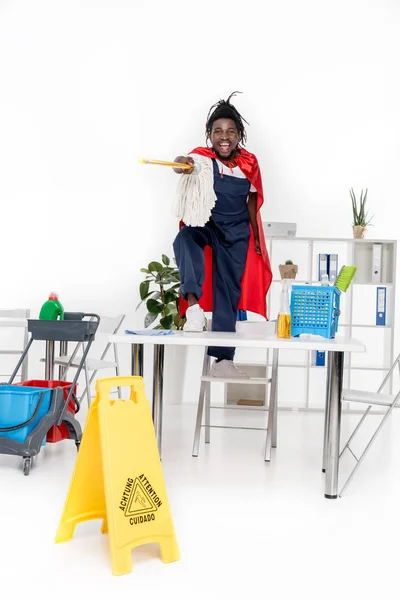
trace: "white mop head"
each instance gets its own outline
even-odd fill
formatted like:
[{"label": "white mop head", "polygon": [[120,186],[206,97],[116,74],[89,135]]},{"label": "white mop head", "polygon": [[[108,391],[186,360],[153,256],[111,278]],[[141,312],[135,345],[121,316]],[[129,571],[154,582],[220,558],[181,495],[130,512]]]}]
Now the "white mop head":
[{"label": "white mop head", "polygon": [[202,227],[208,222],[216,201],[216,196],[214,190],[214,179],[212,159],[196,155],[193,157],[195,164],[195,169],[191,175],[183,174],[178,184],[176,206],[176,216],[188,226],[197,226]]}]

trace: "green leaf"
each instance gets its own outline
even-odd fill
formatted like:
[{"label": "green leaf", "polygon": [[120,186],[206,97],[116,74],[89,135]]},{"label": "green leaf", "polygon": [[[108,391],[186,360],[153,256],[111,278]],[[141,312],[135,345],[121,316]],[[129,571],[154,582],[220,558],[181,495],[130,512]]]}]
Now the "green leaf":
[{"label": "green leaf", "polygon": [[164,283],[180,283],[180,279],[179,274],[171,273],[159,273],[157,276],[157,280],[161,281]]},{"label": "green leaf", "polygon": [[149,292],[149,288],[150,282],[148,281],[143,281],[140,285],[140,297],[142,301],[146,296],[147,296]]},{"label": "green leaf", "polygon": [[177,308],[176,303],[171,303],[166,306],[166,310],[165,311],[167,315],[174,314],[178,313],[177,312]]},{"label": "green leaf", "polygon": [[163,254],[162,257],[162,261],[166,266],[170,265],[170,260],[168,256],[167,258],[167,256]]},{"label": "green leaf", "polygon": [[147,273],[148,275],[149,271],[150,270],[144,268],[140,269],[140,272]]},{"label": "green leaf", "polygon": [[169,316],[163,317],[160,321],[161,326],[162,324],[163,329],[171,329],[171,327],[173,323],[173,319],[172,315],[167,315]]},{"label": "green leaf", "polygon": [[165,294],[164,297],[164,302],[167,304],[171,302],[175,302],[178,295],[176,292],[172,290],[168,290]]},{"label": "green leaf", "polygon": [[148,313],[145,318],[144,323],[145,328],[149,327],[156,319],[158,315],[154,314]]},{"label": "green leaf", "polygon": [[151,313],[157,315],[161,313],[165,308],[165,304],[160,302],[159,301],[154,299],[151,299],[147,301],[146,306],[150,314]]},{"label": "green leaf", "polygon": [[140,307],[145,300],[151,298],[156,299],[160,298],[160,292],[154,291],[153,292],[149,292],[141,301],[137,306],[136,309],[137,311],[139,307]]},{"label": "green leaf", "polygon": [[179,270],[178,270],[174,268],[175,269],[170,269],[170,276],[179,277],[180,275]]},{"label": "green leaf", "polygon": [[156,277],[156,282],[159,283],[159,282],[165,284],[163,285],[175,283],[180,283],[180,279],[177,275],[169,273],[165,274],[166,273],[159,273]]},{"label": "green leaf", "polygon": [[149,262],[148,269],[151,272],[155,272],[159,273],[163,268],[162,264],[158,262],[154,261],[150,263]]}]

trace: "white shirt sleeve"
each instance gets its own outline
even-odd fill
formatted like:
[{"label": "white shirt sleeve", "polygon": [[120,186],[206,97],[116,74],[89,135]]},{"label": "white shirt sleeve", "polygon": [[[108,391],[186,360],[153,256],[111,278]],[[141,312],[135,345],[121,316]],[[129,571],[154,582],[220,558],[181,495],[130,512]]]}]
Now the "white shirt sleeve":
[{"label": "white shirt sleeve", "polygon": [[257,192],[256,188],[252,185],[251,184],[250,192]]}]

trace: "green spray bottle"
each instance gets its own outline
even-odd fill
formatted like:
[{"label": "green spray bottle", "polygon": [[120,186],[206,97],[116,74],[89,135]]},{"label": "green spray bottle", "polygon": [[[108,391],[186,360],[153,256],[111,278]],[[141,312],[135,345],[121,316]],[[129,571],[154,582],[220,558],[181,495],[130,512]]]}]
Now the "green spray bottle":
[{"label": "green spray bottle", "polygon": [[43,305],[40,312],[39,317],[40,320],[57,320],[58,318],[63,321],[64,317],[64,309],[58,298],[58,295],[53,291],[49,296],[49,298]]}]

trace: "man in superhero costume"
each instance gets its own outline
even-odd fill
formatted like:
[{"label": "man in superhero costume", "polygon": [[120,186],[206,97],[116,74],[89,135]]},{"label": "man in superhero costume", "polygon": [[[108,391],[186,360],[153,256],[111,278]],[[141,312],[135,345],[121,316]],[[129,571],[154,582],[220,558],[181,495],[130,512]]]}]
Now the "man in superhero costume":
[{"label": "man in superhero costume", "polygon": [[[212,106],[207,117],[206,130],[207,143],[211,141],[211,146],[195,148],[188,156],[178,156],[174,161],[193,165],[192,170],[174,169],[184,177],[195,177],[196,160],[211,160],[215,202],[205,226],[191,226],[181,222],[181,228],[174,242],[174,250],[181,278],[182,312],[186,314],[185,331],[203,331],[205,324],[204,311],[213,313],[212,331],[234,332],[236,328],[237,310],[246,310],[259,314],[266,318],[266,297],[272,278],[272,274],[264,236],[260,212],[263,201],[262,180],[257,158],[243,147],[246,140],[245,121],[230,101],[234,93],[226,101],[222,100]],[[240,372],[233,362],[235,350],[231,348],[209,347],[208,354],[216,358],[210,373],[213,377],[236,378],[248,378],[246,374]]]}]

